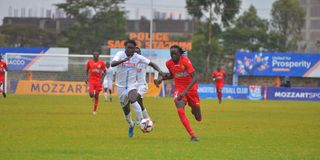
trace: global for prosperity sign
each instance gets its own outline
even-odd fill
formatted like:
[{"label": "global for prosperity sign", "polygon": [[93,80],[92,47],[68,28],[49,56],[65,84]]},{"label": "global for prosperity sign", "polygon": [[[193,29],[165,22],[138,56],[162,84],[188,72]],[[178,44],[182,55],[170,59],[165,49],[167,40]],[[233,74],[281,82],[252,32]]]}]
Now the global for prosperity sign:
[{"label": "global for prosperity sign", "polygon": [[235,60],[235,74],[239,76],[248,76],[252,75],[257,76],[281,76],[302,77],[320,77],[320,53],[315,54],[293,53],[282,53],[250,52],[237,52]]}]

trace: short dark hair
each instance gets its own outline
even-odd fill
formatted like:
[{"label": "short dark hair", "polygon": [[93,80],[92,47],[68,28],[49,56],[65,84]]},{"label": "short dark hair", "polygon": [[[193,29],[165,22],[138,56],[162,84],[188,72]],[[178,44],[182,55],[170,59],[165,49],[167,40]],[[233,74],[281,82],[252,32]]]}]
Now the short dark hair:
[{"label": "short dark hair", "polygon": [[124,44],[125,46],[129,43],[130,43],[134,45],[136,47],[137,44],[136,43],[134,40],[127,40],[127,42],[126,40]]},{"label": "short dark hair", "polygon": [[170,48],[170,49],[175,48],[177,48],[179,50],[180,54],[184,54],[185,52],[180,46],[176,45],[172,45]]}]

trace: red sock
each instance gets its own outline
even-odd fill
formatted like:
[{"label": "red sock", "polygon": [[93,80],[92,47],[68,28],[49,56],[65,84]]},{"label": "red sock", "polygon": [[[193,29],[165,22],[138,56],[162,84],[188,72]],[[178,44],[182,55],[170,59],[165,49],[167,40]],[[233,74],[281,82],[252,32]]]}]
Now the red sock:
[{"label": "red sock", "polygon": [[218,91],[218,98],[221,102],[222,95],[222,92]]},{"label": "red sock", "polygon": [[192,129],[186,116],[183,108],[179,108],[177,109],[179,117],[186,130],[187,130],[190,136],[194,137],[195,135],[195,134]]},{"label": "red sock", "polygon": [[98,101],[98,96],[97,99],[95,96],[94,98],[94,112],[96,112],[99,100]]}]

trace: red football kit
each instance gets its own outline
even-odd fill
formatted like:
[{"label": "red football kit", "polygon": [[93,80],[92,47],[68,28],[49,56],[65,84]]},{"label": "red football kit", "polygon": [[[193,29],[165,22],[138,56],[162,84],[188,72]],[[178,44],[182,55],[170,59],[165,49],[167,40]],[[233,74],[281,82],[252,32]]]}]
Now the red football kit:
[{"label": "red football kit", "polygon": [[5,72],[5,70],[8,70],[7,64],[3,61],[0,61],[0,84],[4,82]]},{"label": "red football kit", "polygon": [[89,72],[89,78],[88,83],[89,87],[88,88],[89,92],[94,92],[92,91],[100,92],[102,89],[101,78],[102,80],[102,73],[106,71],[105,63],[101,60],[99,60],[96,62],[93,60],[89,60],[87,63],[86,68]]},{"label": "red football kit", "polygon": [[216,88],[218,89],[222,89],[224,85],[224,79],[226,75],[224,71],[221,70],[220,72],[216,70],[216,71],[213,72],[212,77],[213,78],[215,78]]},{"label": "red football kit", "polygon": [[[177,96],[183,92],[186,87],[190,84],[193,78],[192,78],[190,74],[195,71],[190,60],[186,57],[181,55],[177,64],[176,65],[172,59],[171,59],[166,62],[166,65],[168,69],[172,75],[175,83],[174,94],[174,98],[176,101]],[[196,82],[183,98],[184,101],[188,102],[189,105],[194,106],[200,106],[200,99],[198,95],[198,83]]]}]

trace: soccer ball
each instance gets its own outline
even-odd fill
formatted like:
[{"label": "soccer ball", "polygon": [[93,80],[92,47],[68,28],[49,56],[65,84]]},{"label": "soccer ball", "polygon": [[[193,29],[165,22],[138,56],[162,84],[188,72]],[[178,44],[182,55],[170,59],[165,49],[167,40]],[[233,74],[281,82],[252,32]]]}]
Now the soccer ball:
[{"label": "soccer ball", "polygon": [[140,129],[141,129],[143,133],[147,133],[151,132],[153,128],[153,124],[152,120],[148,119],[143,119],[142,121],[141,119],[140,125]]}]

